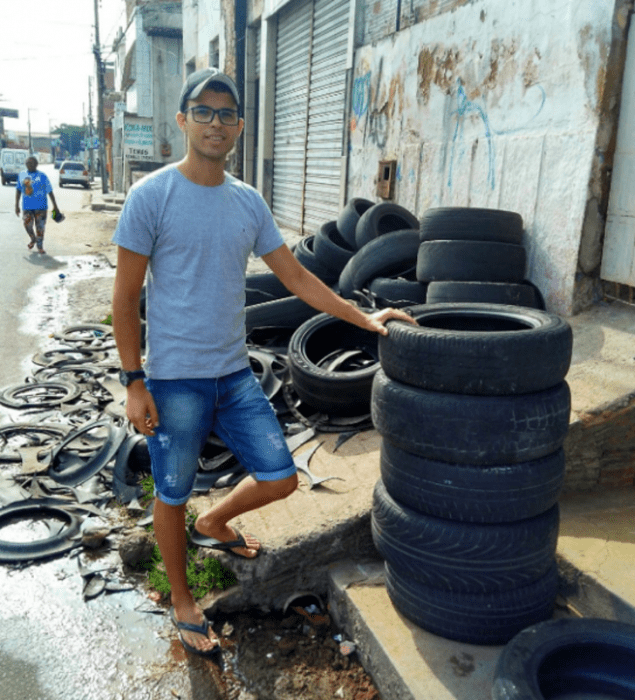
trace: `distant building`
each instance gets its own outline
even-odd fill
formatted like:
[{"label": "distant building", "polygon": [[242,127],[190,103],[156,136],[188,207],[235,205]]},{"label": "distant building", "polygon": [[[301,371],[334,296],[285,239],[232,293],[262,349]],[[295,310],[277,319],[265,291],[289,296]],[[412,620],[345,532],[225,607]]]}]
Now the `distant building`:
[{"label": "distant building", "polygon": [[113,189],[126,192],[132,183],[144,173],[181,159],[185,153],[183,137],[175,122],[178,99],[183,81],[182,38],[182,9],[180,1],[151,0],[142,2],[127,0],[127,25],[125,31],[121,29],[113,44],[115,70],[113,90],[114,115],[112,121],[112,159]]}]

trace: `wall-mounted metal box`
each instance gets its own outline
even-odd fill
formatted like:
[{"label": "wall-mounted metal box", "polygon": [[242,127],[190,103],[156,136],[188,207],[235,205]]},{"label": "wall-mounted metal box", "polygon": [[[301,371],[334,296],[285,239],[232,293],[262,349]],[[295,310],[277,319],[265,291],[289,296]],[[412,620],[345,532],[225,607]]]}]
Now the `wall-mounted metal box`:
[{"label": "wall-mounted metal box", "polygon": [[397,166],[397,160],[379,160],[379,166],[377,180],[376,195],[384,199],[392,199],[394,195],[394,185]]}]

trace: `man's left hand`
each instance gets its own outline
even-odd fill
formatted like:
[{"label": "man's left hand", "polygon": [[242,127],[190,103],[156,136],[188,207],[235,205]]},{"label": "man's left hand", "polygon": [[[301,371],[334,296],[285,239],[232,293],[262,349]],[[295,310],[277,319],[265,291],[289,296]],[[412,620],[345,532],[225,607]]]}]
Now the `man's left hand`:
[{"label": "man's left hand", "polygon": [[406,312],[400,309],[386,308],[385,309],[369,314],[367,318],[368,324],[368,329],[379,333],[382,335],[388,335],[388,330],[384,324],[389,320],[398,320],[407,322],[412,324],[417,325],[417,321]]}]

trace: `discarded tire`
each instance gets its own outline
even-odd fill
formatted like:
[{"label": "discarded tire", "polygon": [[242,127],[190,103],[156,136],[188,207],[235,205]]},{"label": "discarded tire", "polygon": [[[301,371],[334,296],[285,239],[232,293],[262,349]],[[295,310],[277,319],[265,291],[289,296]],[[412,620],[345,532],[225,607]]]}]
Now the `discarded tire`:
[{"label": "discarded tire", "polygon": [[419,222],[415,216],[405,208],[392,202],[381,202],[368,209],[360,218],[356,225],[355,236],[356,247],[359,250],[372,240],[390,232],[412,229],[419,229]]},{"label": "discarded tire", "polygon": [[261,273],[252,273],[246,276],[246,305],[251,305],[265,302],[287,297],[291,296],[291,292],[287,289],[273,272],[265,272]]},{"label": "discarded tire", "polygon": [[380,434],[407,452],[430,459],[459,464],[492,465],[513,464],[542,458],[561,448],[567,433],[570,410],[570,393],[566,381],[541,392],[512,396],[475,396],[423,390],[388,378],[383,370],[379,370],[374,377],[371,408],[373,423]]},{"label": "discarded tire", "polygon": [[376,299],[385,305],[389,305],[398,307],[415,304],[422,304],[426,302],[427,290],[427,285],[414,280],[405,279],[401,277],[395,278],[376,277],[369,283],[369,290]]},{"label": "discarded tire", "polygon": [[297,395],[311,407],[328,414],[353,416],[369,413],[373,378],[379,367],[377,351],[377,334],[367,331],[325,314],[320,314],[304,322],[293,334],[289,342],[288,361],[291,378]]},{"label": "discarded tire", "polygon": [[296,296],[291,296],[248,306],[245,310],[245,325],[247,333],[257,328],[273,327],[288,328],[298,328],[302,323],[320,312]]},{"label": "discarded tire", "polygon": [[380,472],[385,489],[396,501],[419,512],[462,522],[485,523],[501,523],[530,518],[545,512],[556,504],[562,489],[565,473],[565,457],[562,449],[540,459],[527,462],[494,466],[459,465],[423,458],[406,452],[385,439],[381,445]]},{"label": "discarded tire", "polygon": [[338,273],[334,272],[317,257],[314,247],[315,236],[311,235],[300,239],[294,250],[294,255],[302,265],[326,284],[330,286],[336,283],[339,277]]},{"label": "discarded tire", "polygon": [[315,235],[314,244],[314,249],[316,257],[328,268],[335,274],[339,275],[349,260],[355,253],[355,249],[342,237],[337,228],[335,221],[331,221],[322,225]]},{"label": "discarded tire", "polygon": [[532,518],[497,524],[483,524],[465,523],[450,519],[439,518],[412,510],[395,501],[388,493],[380,478],[373,491],[372,534],[376,548],[388,564],[403,577],[416,580],[435,588],[450,591],[473,592],[492,592],[529,585],[546,574],[554,560],[559,522],[558,507],[554,506],[544,513]]},{"label": "discarded tire", "polygon": [[507,643],[522,630],[529,626],[549,619],[553,613],[558,584],[557,568],[554,562],[545,576],[527,586],[486,593],[466,593],[436,589],[415,580],[398,575],[390,565],[386,564],[386,586],[388,594],[397,609],[414,623],[434,634],[461,642],[482,645],[498,645]]},{"label": "discarded tire", "polygon": [[364,289],[370,281],[377,277],[388,277],[401,274],[413,268],[416,264],[418,245],[418,233],[414,230],[405,230],[392,232],[370,241],[349,260],[339,276],[339,287],[341,296],[352,299],[355,291]]},{"label": "discarded tire", "polygon": [[452,281],[435,281],[428,284],[427,303],[459,303],[463,302],[500,304],[521,306],[541,309],[545,308],[538,298],[534,286],[524,283],[517,284],[496,282]]},{"label": "discarded tire", "polygon": [[382,367],[389,377],[409,385],[435,391],[492,396],[537,392],[558,385],[567,374],[572,356],[572,329],[562,317],[543,311],[504,305],[463,303],[416,306],[409,310],[418,325],[394,321],[389,323],[389,335],[380,337],[379,350]]},{"label": "discarded tire", "polygon": [[452,208],[434,208],[426,211],[420,222],[420,235],[421,241],[441,240],[457,240],[490,241],[517,244],[521,244],[523,232],[523,220],[519,213],[509,211],[490,209],[454,207]]},{"label": "discarded tire", "polygon": [[417,279],[422,282],[442,280],[455,281],[478,281],[519,283],[525,278],[526,252],[524,247],[514,244],[486,241],[442,240],[421,242],[417,257]]},{"label": "discarded tire", "polygon": [[337,219],[337,228],[341,235],[351,248],[356,250],[357,246],[355,238],[355,232],[357,224],[361,216],[369,209],[376,204],[370,200],[362,198],[353,198],[347,202],[346,206],[342,210]]},{"label": "discarded tire", "polygon": [[549,700],[562,697],[623,698],[635,698],[635,626],[606,619],[583,618],[550,620],[523,629],[504,648],[496,665],[491,700]]},{"label": "discarded tire", "polygon": [[64,553],[76,547],[77,543],[73,538],[79,531],[79,519],[67,510],[61,507],[62,503],[54,499],[42,499],[40,500],[29,500],[11,504],[0,509],[0,528],[12,521],[18,519],[37,519],[48,518],[63,522],[64,526],[49,537],[31,541],[21,542],[14,542],[0,539],[0,562],[20,562],[49,557]]}]

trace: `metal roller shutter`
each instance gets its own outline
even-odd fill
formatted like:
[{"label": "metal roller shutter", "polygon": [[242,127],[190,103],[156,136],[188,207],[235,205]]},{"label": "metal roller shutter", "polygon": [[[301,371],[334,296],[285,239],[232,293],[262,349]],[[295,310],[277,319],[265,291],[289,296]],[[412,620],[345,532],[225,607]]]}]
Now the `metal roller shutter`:
[{"label": "metal roller shutter", "polygon": [[345,108],[346,64],[349,26],[348,22],[349,0],[314,0],[313,49],[311,63],[307,149],[307,159],[305,172],[304,229],[313,232],[324,223],[337,217],[340,209],[340,192],[343,148]]},{"label": "metal roller shutter", "polygon": [[285,7],[278,15],[272,211],[279,224],[297,231],[312,233],[323,223],[336,217],[340,207],[340,187],[344,136],[346,71],[349,0],[306,0]]},{"label": "metal roller shutter", "polygon": [[300,229],[304,175],[304,159],[306,136],[306,126],[312,6],[312,1],[284,7],[278,17],[274,138],[273,188],[272,209],[278,224],[296,230]]}]

